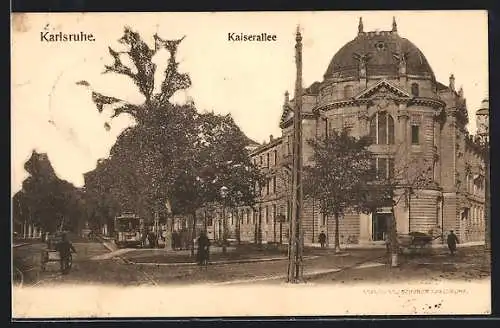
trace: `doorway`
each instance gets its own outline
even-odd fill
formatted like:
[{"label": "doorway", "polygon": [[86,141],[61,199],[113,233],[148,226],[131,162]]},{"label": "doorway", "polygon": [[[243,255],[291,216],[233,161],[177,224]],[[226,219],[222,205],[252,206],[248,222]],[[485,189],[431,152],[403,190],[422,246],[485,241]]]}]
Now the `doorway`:
[{"label": "doorway", "polygon": [[372,240],[375,241],[384,241],[384,238],[386,233],[388,229],[388,223],[390,219],[392,214],[390,213],[374,213],[372,216]]}]

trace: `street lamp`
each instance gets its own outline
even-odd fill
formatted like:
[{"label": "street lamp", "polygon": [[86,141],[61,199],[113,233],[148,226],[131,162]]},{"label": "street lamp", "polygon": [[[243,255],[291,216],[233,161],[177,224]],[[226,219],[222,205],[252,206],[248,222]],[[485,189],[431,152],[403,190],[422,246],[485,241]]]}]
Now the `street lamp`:
[{"label": "street lamp", "polygon": [[409,187],[408,190],[408,226],[408,231],[410,234],[411,230],[411,196],[414,195],[414,191],[412,187]]},{"label": "street lamp", "polygon": [[222,238],[222,247],[223,253],[226,253],[227,249],[227,227],[226,220],[225,207],[226,197],[228,192],[228,188],[226,186],[222,186],[220,190],[220,194],[222,199],[222,223],[223,227]]}]

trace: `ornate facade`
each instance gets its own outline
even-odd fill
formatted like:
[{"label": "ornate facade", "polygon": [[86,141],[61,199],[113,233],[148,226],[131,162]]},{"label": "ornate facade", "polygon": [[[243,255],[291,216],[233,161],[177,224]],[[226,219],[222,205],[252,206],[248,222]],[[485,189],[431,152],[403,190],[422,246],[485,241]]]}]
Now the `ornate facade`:
[{"label": "ornate facade", "polygon": [[[313,154],[307,139],[325,137],[330,131],[348,128],[353,136],[370,135],[373,142],[371,149],[377,158],[374,164],[380,175],[401,174],[407,186],[398,192],[405,198],[394,207],[398,232],[405,234],[416,231],[430,233],[438,237],[454,229],[462,242],[484,240],[484,162],[475,139],[467,132],[468,116],[463,90],[455,88],[455,77],[451,75],[447,85],[438,82],[424,55],[413,43],[399,35],[395,20],[390,31],[365,32],[360,18],[357,36],[345,45],[333,56],[321,82],[315,82],[302,92],[303,129],[303,160],[306,165]],[[281,120],[282,137],[273,139],[251,152],[253,159],[268,177],[268,182],[260,187],[260,196],[256,210],[241,208],[228,212],[230,228],[233,238],[239,230],[241,240],[251,241],[261,238],[265,242],[287,242],[290,194],[289,182],[292,154],[294,100],[286,92]],[[340,221],[340,239],[342,244],[372,244],[383,243],[389,209],[381,208],[375,213],[366,215],[347,211]],[[321,215],[317,201],[309,200],[304,203],[303,222],[306,243],[316,243],[320,232],[324,231],[332,242],[334,237],[334,220]],[[423,186],[413,187],[411,181],[416,174],[425,174],[430,182]],[[484,125],[488,120],[488,110],[483,108],[477,112],[478,127],[484,130]],[[215,239],[221,226],[220,217],[210,221],[208,229]],[[485,100],[482,107],[488,106]]]}]

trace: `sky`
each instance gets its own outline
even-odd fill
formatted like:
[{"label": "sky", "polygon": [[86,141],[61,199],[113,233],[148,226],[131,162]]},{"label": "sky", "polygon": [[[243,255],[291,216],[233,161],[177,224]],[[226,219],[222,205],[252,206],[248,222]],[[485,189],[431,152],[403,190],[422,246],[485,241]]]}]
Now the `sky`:
[{"label": "sky", "polygon": [[[454,73],[457,88],[463,86],[468,106],[471,132],[475,132],[475,113],[488,93],[488,43],[486,11],[465,11],[359,12],[269,12],[221,13],[76,13],[13,14],[11,41],[12,75],[11,135],[12,195],[20,189],[22,182],[28,175],[23,166],[33,150],[47,153],[58,177],[79,186],[84,185],[83,174],[95,168],[96,161],[107,156],[118,135],[133,123],[128,117],[119,117],[111,121],[111,131],[106,131],[103,124],[109,120],[110,111],[99,114],[91,100],[89,90],[74,83],[86,79],[100,92],[140,104],[143,98],[127,78],[101,74],[104,65],[112,63],[107,48],[111,46],[118,48],[116,40],[122,36],[124,25],[138,31],[152,47],[154,33],[165,39],[185,38],[178,50],[179,70],[189,74],[192,80],[192,87],[173,96],[172,101],[179,103],[192,99],[200,111],[212,111],[223,114],[231,113],[237,123],[250,138],[260,142],[281,134],[279,123],[285,91],[290,91],[292,98],[295,81],[294,42],[296,28],[299,24],[303,35],[303,77],[304,87],[321,80],[332,57],[343,45],[356,37],[359,17],[363,17],[364,31],[391,30],[392,16],[396,17],[399,35],[409,40],[422,50],[439,81],[447,85],[450,73]],[[40,32],[46,31],[70,33],[93,33],[96,42],[72,43],[52,43],[40,42]],[[258,34],[263,33],[274,34],[278,37],[276,42],[228,42],[228,32]],[[168,59],[167,53],[160,53],[154,60],[160,66]]]}]

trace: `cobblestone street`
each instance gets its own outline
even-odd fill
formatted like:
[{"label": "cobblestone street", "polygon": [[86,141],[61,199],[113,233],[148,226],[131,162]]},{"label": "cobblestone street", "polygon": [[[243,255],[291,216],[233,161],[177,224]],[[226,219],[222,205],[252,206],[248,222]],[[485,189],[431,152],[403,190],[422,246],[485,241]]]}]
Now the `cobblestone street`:
[{"label": "cobblestone street", "polygon": [[[257,283],[275,284],[285,282],[287,266],[286,254],[275,251],[262,251],[258,254],[248,254],[239,258],[235,249],[229,249],[225,261],[221,254],[215,257],[207,268],[199,268],[184,250],[178,253],[155,249],[123,250],[111,252],[98,242],[74,243],[77,252],[73,258],[73,266],[69,275],[60,275],[59,270],[59,263],[50,262],[45,272],[41,271],[39,266],[40,256],[44,244],[32,244],[15,251],[25,262],[31,263],[24,277],[24,286],[42,286],[58,284],[81,284],[85,283],[129,286],[175,284],[234,284]],[[335,255],[334,250],[307,249],[304,255],[304,274],[307,281],[313,283],[326,283],[341,284],[349,282],[423,280],[435,281],[445,279],[460,279],[471,280],[488,278],[490,274],[489,267],[489,256],[485,255],[480,247],[464,248],[454,257],[449,256],[444,250],[436,250],[430,255],[401,256],[401,265],[397,268],[391,268],[386,265],[387,260],[384,250],[377,249],[365,250],[349,250]],[[253,258],[253,262],[246,262],[249,257]],[[181,262],[174,257],[181,257]]]}]

